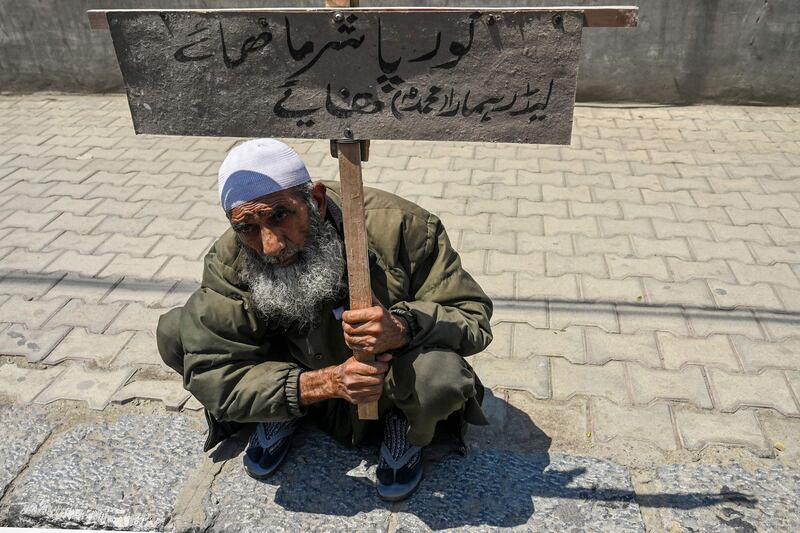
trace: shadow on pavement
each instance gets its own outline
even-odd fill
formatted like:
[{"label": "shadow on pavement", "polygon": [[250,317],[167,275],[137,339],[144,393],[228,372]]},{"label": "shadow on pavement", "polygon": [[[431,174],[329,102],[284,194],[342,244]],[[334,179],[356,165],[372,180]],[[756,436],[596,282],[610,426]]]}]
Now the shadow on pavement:
[{"label": "shadow on pavement", "polygon": [[[465,457],[452,453],[446,444],[433,445],[427,449],[425,477],[418,491],[409,500],[393,506],[378,499],[374,489],[374,460],[377,455],[377,447],[345,448],[321,432],[305,430],[299,435],[287,463],[275,477],[263,483],[274,488],[274,504],[288,512],[343,517],[351,517],[393,511],[398,513],[399,527],[413,529],[441,529],[470,526],[511,527],[525,525],[537,528],[587,524],[594,520],[610,520],[609,525],[618,524],[620,530],[635,529],[632,524],[641,524],[640,507],[691,509],[725,503],[753,507],[758,501],[740,492],[700,493],[693,492],[638,494],[633,490],[628,469],[604,459],[548,453],[551,439],[524,413],[508,403],[507,414],[494,431],[499,438],[483,439],[492,447],[473,450]],[[509,424],[514,424],[513,431],[529,436],[532,453],[503,449],[502,436]],[[488,394],[485,403],[491,419],[491,412],[502,400]]]}]

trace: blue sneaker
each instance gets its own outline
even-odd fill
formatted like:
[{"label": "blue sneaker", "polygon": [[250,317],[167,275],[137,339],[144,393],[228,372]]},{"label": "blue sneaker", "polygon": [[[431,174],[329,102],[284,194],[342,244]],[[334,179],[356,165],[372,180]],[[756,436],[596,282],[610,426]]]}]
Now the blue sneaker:
[{"label": "blue sneaker", "polygon": [[287,455],[291,444],[291,438],[299,424],[300,418],[282,422],[258,423],[249,440],[243,459],[244,468],[248,475],[256,479],[265,479],[272,475],[281,464]]},{"label": "blue sneaker", "polygon": [[423,460],[421,447],[410,445],[406,438],[408,423],[404,415],[400,411],[394,410],[387,415],[384,428],[384,436],[380,451],[380,457],[376,472],[377,482],[376,486],[379,497],[386,501],[397,501],[405,499],[416,490],[423,476]]}]

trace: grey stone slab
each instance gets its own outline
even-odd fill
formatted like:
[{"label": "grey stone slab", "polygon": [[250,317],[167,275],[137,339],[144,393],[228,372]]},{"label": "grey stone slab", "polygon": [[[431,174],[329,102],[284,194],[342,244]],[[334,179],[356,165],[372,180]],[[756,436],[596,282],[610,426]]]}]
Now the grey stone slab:
[{"label": "grey stone slab", "polygon": [[680,506],[677,501],[666,500],[659,510],[665,531],[753,532],[758,531],[800,531],[800,515],[797,511],[797,496],[800,492],[800,470],[795,469],[779,464],[749,472],[736,464],[721,465],[670,465],[659,468],[656,474],[656,484],[663,492],[679,494],[692,493],[686,501],[692,505]]},{"label": "grey stone slab", "polygon": [[20,479],[13,494],[5,503],[7,510],[6,525],[20,527],[54,526],[63,528],[128,529],[143,531],[162,530],[170,519],[178,493],[193,471],[202,462],[200,425],[196,419],[183,416],[124,416],[112,422],[76,426],[49,447]]},{"label": "grey stone slab", "polygon": [[526,454],[496,450],[473,452],[466,459],[451,455],[429,466],[418,492],[403,504],[398,514],[397,531],[424,531],[456,528],[460,531],[482,531],[511,528],[532,531],[645,531],[627,469],[606,460],[555,454]]},{"label": "grey stone slab", "polygon": [[372,465],[378,452],[374,449],[348,449],[319,432],[303,432],[297,436],[286,463],[274,476],[262,483],[247,476],[239,460],[230,461],[216,479],[205,503],[210,523],[207,531],[227,532],[232,531],[254,532],[259,531],[387,531],[389,516],[388,505],[379,499],[374,488],[374,467],[366,467],[365,459]]},{"label": "grey stone slab", "polygon": [[3,429],[0,433],[0,498],[4,494],[8,486],[27,464],[29,459],[47,438],[52,429],[40,410],[34,407],[15,405],[0,405],[0,425]]}]

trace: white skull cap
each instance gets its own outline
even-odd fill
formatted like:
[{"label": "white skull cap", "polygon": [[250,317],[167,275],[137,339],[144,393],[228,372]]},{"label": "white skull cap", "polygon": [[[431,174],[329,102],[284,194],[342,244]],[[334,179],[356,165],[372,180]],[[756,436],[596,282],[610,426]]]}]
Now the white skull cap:
[{"label": "white skull cap", "polygon": [[307,168],[298,154],[289,146],[275,139],[266,138],[247,141],[233,148],[222,162],[218,174],[218,185],[221,204],[226,213],[239,205],[263,196],[307,183],[311,181]]}]

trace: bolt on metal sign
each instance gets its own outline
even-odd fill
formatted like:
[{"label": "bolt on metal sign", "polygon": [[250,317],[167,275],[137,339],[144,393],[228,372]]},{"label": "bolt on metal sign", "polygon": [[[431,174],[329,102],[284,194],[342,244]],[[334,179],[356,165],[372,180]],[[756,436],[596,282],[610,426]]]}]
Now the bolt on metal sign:
[{"label": "bolt on metal sign", "polygon": [[583,19],[582,11],[502,10],[467,9],[435,10],[308,9],[304,10],[108,11],[108,23],[124,79],[136,133],[246,137],[269,135],[302,138],[403,139],[559,144],[570,143]]}]

